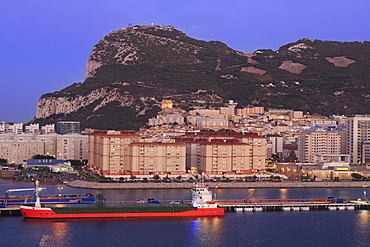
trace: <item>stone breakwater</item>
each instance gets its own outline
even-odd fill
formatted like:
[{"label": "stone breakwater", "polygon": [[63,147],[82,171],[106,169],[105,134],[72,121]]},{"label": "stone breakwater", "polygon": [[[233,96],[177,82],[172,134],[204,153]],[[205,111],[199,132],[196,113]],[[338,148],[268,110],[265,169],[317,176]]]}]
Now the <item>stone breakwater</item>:
[{"label": "stone breakwater", "polygon": [[[227,189],[244,188],[357,188],[370,187],[370,182],[366,181],[360,182],[351,181],[347,182],[216,182],[204,183],[211,188]],[[77,180],[67,183],[68,186],[77,188],[92,189],[102,190],[107,189],[189,189],[193,184],[189,182],[175,183],[144,183],[140,182],[132,183],[102,183]]]}]

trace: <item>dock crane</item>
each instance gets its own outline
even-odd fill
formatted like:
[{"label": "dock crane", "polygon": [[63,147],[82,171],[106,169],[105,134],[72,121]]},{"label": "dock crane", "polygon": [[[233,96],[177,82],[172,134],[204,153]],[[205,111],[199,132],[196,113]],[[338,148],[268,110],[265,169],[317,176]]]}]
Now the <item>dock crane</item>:
[{"label": "dock crane", "polygon": [[7,199],[9,198],[9,194],[12,192],[25,191],[35,191],[38,195],[38,191],[39,192],[46,189],[47,188],[42,187],[38,187],[39,183],[37,180],[35,183],[35,188],[31,188],[17,189],[9,189],[5,191],[5,198]]}]

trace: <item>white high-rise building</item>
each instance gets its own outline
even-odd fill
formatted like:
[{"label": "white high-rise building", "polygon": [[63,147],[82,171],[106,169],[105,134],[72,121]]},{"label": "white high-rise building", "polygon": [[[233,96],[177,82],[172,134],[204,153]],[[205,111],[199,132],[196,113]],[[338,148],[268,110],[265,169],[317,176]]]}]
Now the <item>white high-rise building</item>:
[{"label": "white high-rise building", "polygon": [[32,133],[39,134],[40,130],[40,127],[38,123],[34,124],[32,124],[25,126],[25,132],[28,133]]},{"label": "white high-rise building", "polygon": [[81,135],[76,133],[71,133],[73,134],[58,135],[57,140],[57,151],[56,158],[65,160],[69,159],[76,160],[80,160],[87,159],[88,155],[88,136]]},{"label": "white high-rise building", "polygon": [[53,124],[46,124],[45,126],[41,126],[41,134],[43,134],[54,133],[55,131],[55,125]]},{"label": "white high-rise building", "polygon": [[276,154],[280,153],[281,155],[283,151],[283,137],[279,135],[275,134],[268,134],[270,135],[266,135],[266,140],[272,144],[272,153]]},{"label": "white high-rise building", "polygon": [[13,123],[11,124],[3,121],[1,122],[0,123],[0,133],[7,133],[22,134],[23,132],[23,124],[21,123]]},{"label": "white high-rise building", "polygon": [[347,120],[348,135],[347,150],[348,153],[351,157],[351,163],[365,163],[365,157],[363,154],[363,145],[366,141],[370,141],[370,115],[356,115],[353,117],[348,117]]},{"label": "white high-rise building", "polygon": [[336,155],[341,153],[341,145],[342,135],[336,131],[328,131],[323,128],[319,127],[320,128],[312,128],[308,130],[302,132],[298,141],[298,157],[301,162],[306,162],[313,163],[315,155],[320,154],[336,154]]}]

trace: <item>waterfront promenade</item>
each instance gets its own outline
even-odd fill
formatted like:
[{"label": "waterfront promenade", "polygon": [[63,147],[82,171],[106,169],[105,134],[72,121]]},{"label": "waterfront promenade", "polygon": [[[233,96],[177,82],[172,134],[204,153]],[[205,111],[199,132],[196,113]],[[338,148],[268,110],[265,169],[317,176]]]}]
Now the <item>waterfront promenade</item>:
[{"label": "waterfront promenade", "polygon": [[[267,182],[210,182],[205,184],[211,188],[227,189],[228,188],[232,189],[239,188],[357,188],[370,187],[370,181],[327,182],[286,182],[288,181],[280,182]],[[145,183],[141,182],[131,183],[104,183],[92,182],[80,180],[75,180],[67,183],[68,186],[77,188],[96,189],[187,189],[191,187],[192,183],[188,182],[184,182],[178,183],[174,182],[170,183],[163,183],[165,182],[155,183],[151,182]]]}]

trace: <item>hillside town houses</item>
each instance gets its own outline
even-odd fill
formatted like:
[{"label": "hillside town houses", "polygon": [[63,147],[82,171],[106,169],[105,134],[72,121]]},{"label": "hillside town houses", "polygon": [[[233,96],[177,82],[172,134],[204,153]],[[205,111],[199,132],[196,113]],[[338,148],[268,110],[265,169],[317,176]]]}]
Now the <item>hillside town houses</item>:
[{"label": "hillside town houses", "polygon": [[351,179],[351,174],[355,172],[365,176],[369,176],[367,168],[370,168],[370,116],[361,115],[349,116],[334,116],[328,117],[286,109],[265,109],[261,107],[236,108],[237,103],[231,100],[222,107],[214,108],[194,107],[187,111],[180,108],[171,100],[162,100],[162,110],[156,117],[148,119],[147,126],[139,131],[121,130],[93,130],[88,133],[81,134],[79,122],[66,121],[40,126],[36,124],[24,125],[0,122],[0,158],[7,160],[9,164],[21,164],[37,154],[49,155],[61,160],[88,160],[88,165],[93,172],[109,177],[118,178],[125,176],[149,177],[154,175],[167,176],[183,176],[187,174],[203,174],[210,177],[217,176],[248,176],[268,170],[276,172],[294,179],[299,179],[303,176],[307,179],[323,180],[330,179]]}]

